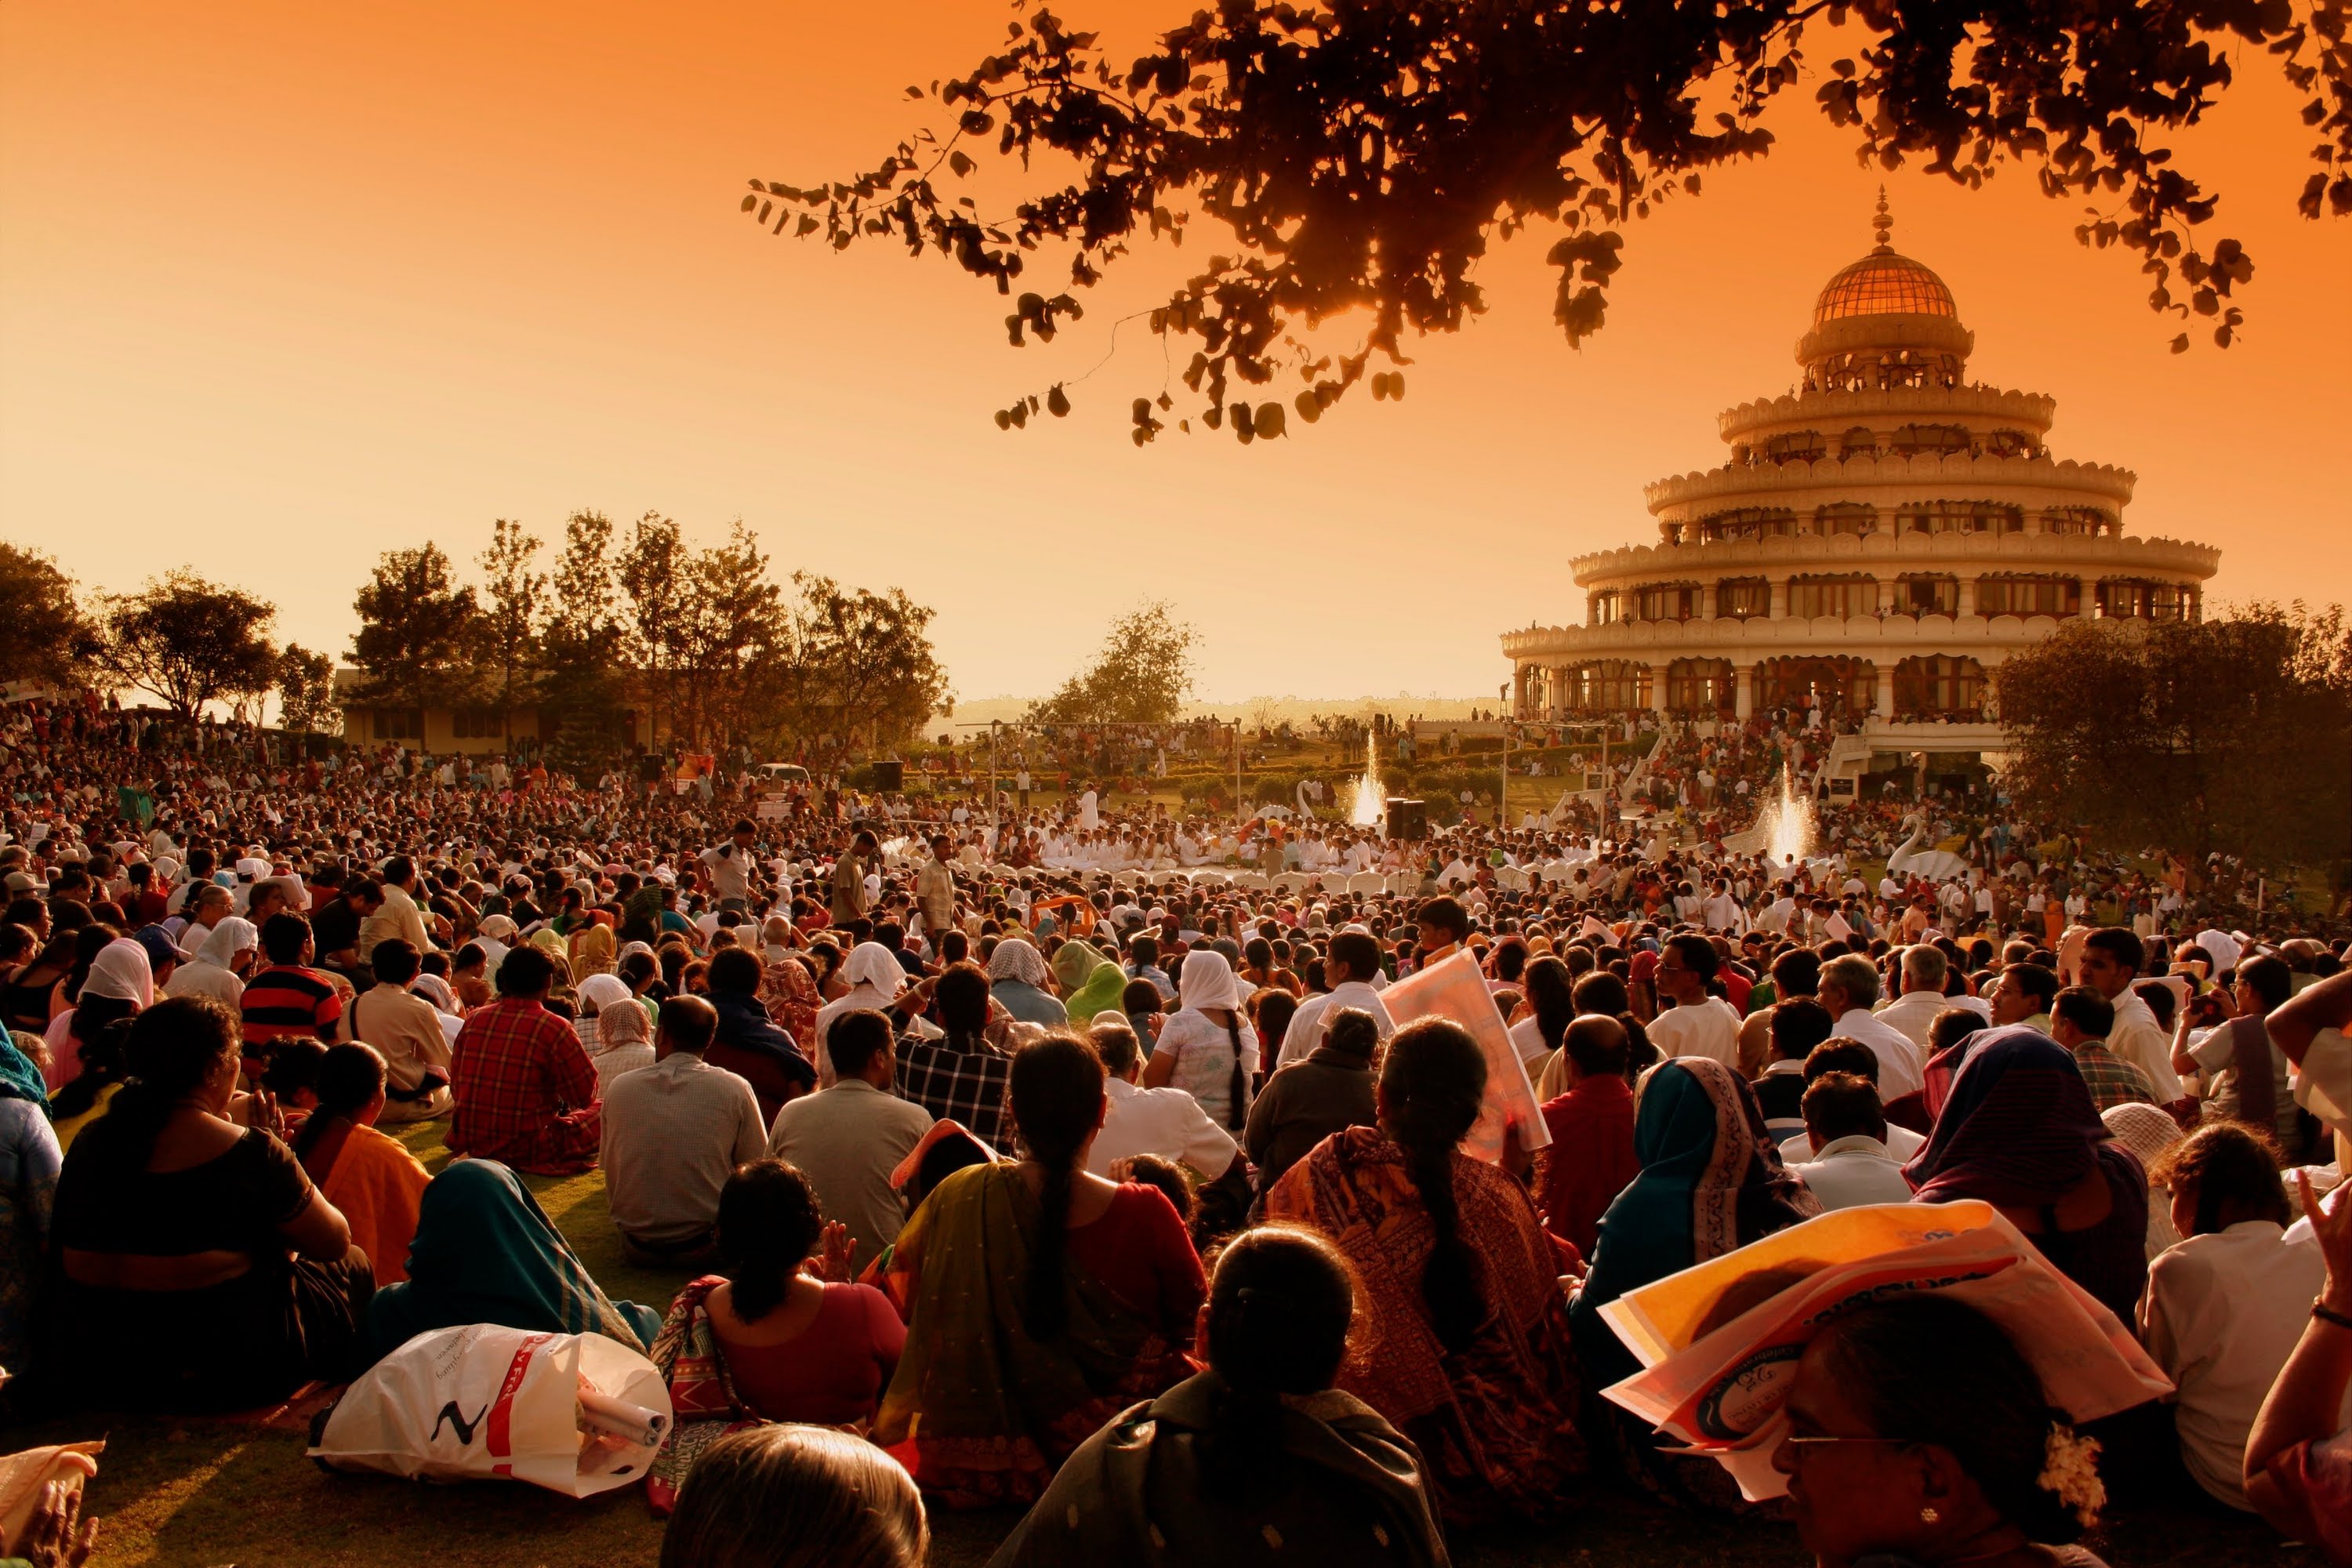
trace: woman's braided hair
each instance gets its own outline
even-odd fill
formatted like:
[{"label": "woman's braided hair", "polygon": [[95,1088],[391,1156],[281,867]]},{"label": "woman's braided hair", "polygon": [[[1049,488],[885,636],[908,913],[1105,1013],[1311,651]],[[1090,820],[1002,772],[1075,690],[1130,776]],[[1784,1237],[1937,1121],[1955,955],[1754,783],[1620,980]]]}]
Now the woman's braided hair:
[{"label": "woman's braided hair", "polygon": [[1391,1039],[1380,1081],[1382,1131],[1406,1152],[1408,1172],[1431,1219],[1433,1237],[1422,1280],[1423,1293],[1438,1340],[1451,1352],[1467,1347],[1486,1313],[1475,1255],[1460,1235],[1454,1173],[1454,1152],[1478,1119],[1487,1074],[1484,1054],[1467,1030],[1449,1019],[1431,1017],[1406,1026]]}]

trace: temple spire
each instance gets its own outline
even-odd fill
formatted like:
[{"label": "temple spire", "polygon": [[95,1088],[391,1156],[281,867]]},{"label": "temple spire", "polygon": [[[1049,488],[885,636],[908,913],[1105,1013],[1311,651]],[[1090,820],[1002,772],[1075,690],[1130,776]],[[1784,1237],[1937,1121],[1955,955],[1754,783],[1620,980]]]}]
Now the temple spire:
[{"label": "temple spire", "polygon": [[1873,225],[1876,239],[1875,253],[1891,253],[1892,221],[1885,185],[1881,184]]}]

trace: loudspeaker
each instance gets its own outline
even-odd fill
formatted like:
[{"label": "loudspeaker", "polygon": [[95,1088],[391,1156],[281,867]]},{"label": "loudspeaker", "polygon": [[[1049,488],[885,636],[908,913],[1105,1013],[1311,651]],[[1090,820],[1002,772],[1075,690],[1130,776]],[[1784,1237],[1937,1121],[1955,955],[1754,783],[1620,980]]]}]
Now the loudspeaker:
[{"label": "loudspeaker", "polygon": [[876,761],[872,765],[876,790],[884,793],[897,793],[903,788],[905,764],[901,760]]},{"label": "loudspeaker", "polygon": [[1386,836],[1391,838],[1409,842],[1425,841],[1429,837],[1425,803],[1419,799],[1390,796],[1386,802]]}]

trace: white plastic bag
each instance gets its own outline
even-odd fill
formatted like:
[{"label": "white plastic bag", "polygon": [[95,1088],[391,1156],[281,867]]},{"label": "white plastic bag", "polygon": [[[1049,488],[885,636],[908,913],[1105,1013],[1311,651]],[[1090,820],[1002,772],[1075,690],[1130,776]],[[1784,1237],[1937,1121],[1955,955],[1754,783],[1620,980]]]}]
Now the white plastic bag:
[{"label": "white plastic bag", "polygon": [[531,1332],[493,1325],[473,1325],[429,1331],[407,1341],[352,1384],[314,1433],[309,1457],[333,1468],[435,1480],[518,1479],[571,1497],[591,1497],[642,1479],[673,1419],[663,1377],[644,1356],[602,1335]]}]

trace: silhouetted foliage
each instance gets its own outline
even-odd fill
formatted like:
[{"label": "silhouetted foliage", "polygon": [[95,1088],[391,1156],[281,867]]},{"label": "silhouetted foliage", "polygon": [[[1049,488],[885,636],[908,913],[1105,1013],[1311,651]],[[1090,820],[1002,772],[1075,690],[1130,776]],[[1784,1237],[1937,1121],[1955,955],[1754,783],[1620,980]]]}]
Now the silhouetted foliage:
[{"label": "silhouetted foliage", "polygon": [[[1139,240],[1181,242],[1198,212],[1230,229],[1234,242],[1148,315],[1155,334],[1199,342],[1180,373],[1202,423],[1248,440],[1285,434],[1286,405],[1310,423],[1381,360],[1403,365],[1403,333],[1455,330],[1486,305],[1473,275],[1490,241],[1538,223],[1561,231],[1547,258],[1559,271],[1553,317],[1572,344],[1601,327],[1626,226],[1676,193],[1696,195],[1705,168],[1765,153],[1774,138],[1759,121],[1775,98],[1805,82],[1832,123],[1855,131],[1861,161],[1892,169],[1911,159],[1972,189],[2003,162],[2029,163],[2047,195],[2087,200],[2080,240],[2138,254],[2156,310],[2209,319],[2224,347],[2242,320],[2231,298],[2254,264],[2236,239],[2191,244],[2220,198],[2176,165],[2164,135],[2199,121],[2256,49],[2273,56],[2321,136],[2299,210],[2352,213],[2352,53],[2346,0],[1868,0],[1688,5],[1659,0],[1342,0],[1325,8],[1265,0],[1228,0],[1174,26],[1123,69],[1046,10],[1009,23],[1005,46],[965,75],[907,89],[955,116],[951,127],[919,132],[864,174],[806,187],[756,178],[740,205],[761,226],[843,248],[868,237],[940,252],[1013,299],[1009,341],[1047,340],[1084,312],[1071,291],[1014,289],[1041,246],[1067,246],[1069,288],[1089,288]],[[1017,163],[1024,193],[998,220],[954,188],[987,150]],[[1860,46],[1817,73],[1799,47],[1815,20],[1846,27]],[[1318,354],[1300,331],[1349,311],[1368,321],[1350,353]],[[1069,409],[1065,386],[997,411],[1000,428]],[[1174,401],[1167,387],[1131,406],[1135,443],[1155,437]],[[1375,398],[1403,395],[1401,371],[1371,373]],[[1304,383],[1294,399],[1272,390],[1284,372]]]},{"label": "silhouetted foliage", "polygon": [[1025,718],[1031,723],[1083,725],[1116,722],[1161,724],[1174,722],[1193,686],[1192,651],[1200,637],[1194,626],[1175,620],[1167,604],[1152,601],[1114,620],[1092,663],[1068,679],[1054,694],[1031,707]]}]

